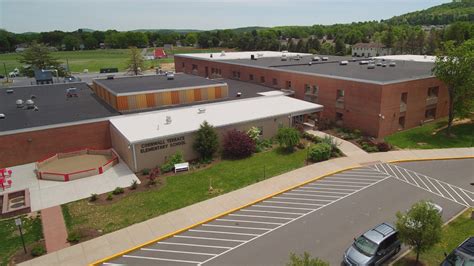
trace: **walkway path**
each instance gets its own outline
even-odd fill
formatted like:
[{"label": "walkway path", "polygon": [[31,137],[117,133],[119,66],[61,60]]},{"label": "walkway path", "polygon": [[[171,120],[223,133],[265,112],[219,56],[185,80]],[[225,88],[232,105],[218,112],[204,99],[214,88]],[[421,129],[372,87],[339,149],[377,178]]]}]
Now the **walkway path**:
[{"label": "walkway path", "polygon": [[51,253],[65,248],[70,246],[67,240],[67,231],[63,216],[62,211],[60,206],[56,206],[45,209],[41,211],[41,219],[42,223],[43,231],[47,253]]},{"label": "walkway path", "polygon": [[330,136],[334,138],[338,143],[340,143],[339,149],[347,156],[354,156],[367,155],[368,153],[354,144],[348,141],[341,139],[329,134],[320,131],[308,130],[307,133],[320,137],[324,138],[326,136]]},{"label": "walkway path", "polygon": [[380,161],[387,162],[401,160],[434,159],[468,157],[474,157],[474,148],[457,148],[455,149],[420,150],[406,150],[367,154],[359,153],[314,164],[268,179],[235,191],[177,210],[102,236],[40,257],[26,262],[19,265],[85,265],[134,247],[154,240],[160,237],[172,234],[183,229],[243,206],[256,201],[262,198],[308,181],[320,176],[326,175],[353,167],[357,167],[372,162]]}]

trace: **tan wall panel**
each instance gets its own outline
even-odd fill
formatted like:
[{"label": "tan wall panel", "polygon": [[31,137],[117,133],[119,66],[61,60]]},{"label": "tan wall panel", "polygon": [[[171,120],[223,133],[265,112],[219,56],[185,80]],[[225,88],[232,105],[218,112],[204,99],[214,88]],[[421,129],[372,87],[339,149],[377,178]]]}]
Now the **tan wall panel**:
[{"label": "tan wall panel", "polygon": [[139,94],[141,95],[136,95],[137,107],[139,109],[143,109],[147,108],[147,102],[146,95],[144,94]]},{"label": "tan wall panel", "polygon": [[200,88],[201,96],[201,101],[205,101],[209,99],[208,97],[208,93],[207,88],[202,88],[201,90]]},{"label": "tan wall panel", "polygon": [[171,93],[169,92],[162,92],[161,95],[162,93],[163,101],[163,105],[171,105],[172,103],[171,97]]},{"label": "tan wall panel", "polygon": [[179,95],[180,103],[182,104],[190,102],[187,99],[186,94],[186,90],[183,90],[179,91]]},{"label": "tan wall panel", "polygon": [[195,100],[195,94],[193,89],[189,89],[191,90],[186,90],[186,101],[189,102],[194,102]]},{"label": "tan wall panel", "polygon": [[126,97],[128,102],[129,110],[133,110],[137,109],[138,105],[137,107],[137,103],[136,96],[134,95],[130,95],[128,96],[124,96]]},{"label": "tan wall panel", "polygon": [[215,90],[217,90],[213,87],[209,88],[207,88],[207,92],[208,100],[212,100],[216,99]]}]

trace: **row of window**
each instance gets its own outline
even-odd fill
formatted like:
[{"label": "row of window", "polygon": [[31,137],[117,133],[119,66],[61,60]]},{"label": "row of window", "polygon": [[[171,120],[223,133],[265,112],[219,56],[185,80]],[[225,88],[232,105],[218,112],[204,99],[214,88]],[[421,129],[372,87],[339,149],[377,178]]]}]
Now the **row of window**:
[{"label": "row of window", "polygon": [[[439,86],[434,86],[436,87],[429,87],[427,91],[427,98],[438,97],[439,90]],[[401,103],[403,104],[407,104],[408,92],[403,92],[401,95]]]}]

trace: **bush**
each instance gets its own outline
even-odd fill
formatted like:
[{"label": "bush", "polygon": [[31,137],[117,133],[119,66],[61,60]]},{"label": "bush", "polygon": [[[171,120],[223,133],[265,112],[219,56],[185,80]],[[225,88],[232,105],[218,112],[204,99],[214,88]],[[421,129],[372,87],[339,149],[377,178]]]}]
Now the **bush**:
[{"label": "bush", "polygon": [[391,150],[392,148],[390,144],[385,142],[380,142],[376,144],[378,151],[382,152],[386,152]]},{"label": "bush", "polygon": [[89,199],[90,202],[94,202],[94,201],[98,200],[98,195],[94,193],[92,194],[91,195]]},{"label": "bush", "polygon": [[106,200],[111,201],[113,198],[113,193],[111,192],[109,192],[106,198]]},{"label": "bush", "polygon": [[295,146],[299,143],[300,137],[300,135],[298,131],[294,128],[290,127],[282,127],[278,129],[278,130],[276,138],[280,145],[281,146],[288,150],[293,150]]},{"label": "bush", "polygon": [[306,147],[306,146],[303,142],[299,142],[297,145],[297,148],[300,149],[305,149]]},{"label": "bush", "polygon": [[227,132],[224,137],[223,146],[223,156],[230,158],[243,158],[247,157],[251,155],[255,152],[256,148],[255,141],[250,138],[246,133],[234,129]]},{"label": "bush", "polygon": [[265,139],[257,141],[256,148],[256,152],[260,152],[261,151],[266,150],[272,147],[273,143],[272,139]]},{"label": "bush", "polygon": [[331,148],[331,150],[337,150],[341,143],[337,142],[337,141],[334,137],[327,135],[325,135],[324,138],[321,139],[321,143],[325,143],[329,145]]},{"label": "bush", "polygon": [[162,165],[160,169],[163,173],[171,172],[174,168],[174,165],[180,163],[184,162],[183,156],[181,152],[178,151],[173,155],[167,158],[165,164]]},{"label": "bush", "polygon": [[362,149],[366,151],[367,152],[371,153],[372,152],[377,152],[379,151],[377,147],[378,146],[375,146],[371,144],[367,143],[362,143],[361,145]]},{"label": "bush", "polygon": [[219,145],[217,132],[216,132],[215,128],[206,121],[204,121],[200,126],[200,127],[196,134],[196,138],[193,147],[196,152],[200,154],[201,159],[212,159],[213,155],[218,149]]},{"label": "bush", "polygon": [[130,189],[133,190],[137,189],[138,185],[138,184],[137,180],[133,180],[131,184]]},{"label": "bush", "polygon": [[156,180],[160,173],[160,169],[158,168],[154,168],[150,173],[147,179],[148,179],[148,185],[154,185],[156,184]]},{"label": "bush", "polygon": [[142,175],[146,175],[144,176],[149,175],[150,171],[150,169],[146,168],[142,170]]},{"label": "bush", "polygon": [[76,231],[69,232],[68,234],[67,241],[71,243],[78,243],[80,240],[81,236],[79,232],[75,230]]},{"label": "bush", "polygon": [[40,244],[38,244],[34,246],[31,250],[31,255],[34,257],[38,257],[42,255],[46,254],[46,250],[44,246]]},{"label": "bush", "polygon": [[259,128],[255,127],[252,127],[247,131],[247,135],[256,143],[258,142],[260,137],[261,131]]},{"label": "bush", "polygon": [[310,148],[309,155],[309,157],[312,161],[317,162],[327,160],[329,159],[331,155],[332,149],[330,145],[326,143],[318,143]]},{"label": "bush", "polygon": [[122,194],[124,193],[124,189],[120,187],[116,187],[112,192],[113,195],[117,195]]}]

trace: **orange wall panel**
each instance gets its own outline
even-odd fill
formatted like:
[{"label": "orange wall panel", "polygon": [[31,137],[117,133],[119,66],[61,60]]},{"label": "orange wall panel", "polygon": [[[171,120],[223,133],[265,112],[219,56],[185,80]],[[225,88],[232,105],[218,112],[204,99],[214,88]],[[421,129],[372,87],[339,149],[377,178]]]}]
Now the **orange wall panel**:
[{"label": "orange wall panel", "polygon": [[149,107],[155,107],[155,95],[152,93],[148,94],[146,94],[146,106]]},{"label": "orange wall panel", "polygon": [[128,110],[129,108],[128,104],[128,100],[126,96],[121,96],[117,97],[117,109],[120,111],[124,110]]},{"label": "orange wall panel", "polygon": [[196,101],[200,101],[202,100],[201,91],[200,89],[196,89],[192,90],[194,91],[194,100]]},{"label": "orange wall panel", "polygon": [[179,92],[177,91],[172,91],[171,94],[171,103],[174,104],[178,104],[180,103]]},{"label": "orange wall panel", "polygon": [[221,87],[216,87],[215,90],[215,97],[216,99],[221,98],[222,98],[222,91]]}]

